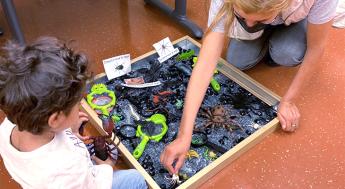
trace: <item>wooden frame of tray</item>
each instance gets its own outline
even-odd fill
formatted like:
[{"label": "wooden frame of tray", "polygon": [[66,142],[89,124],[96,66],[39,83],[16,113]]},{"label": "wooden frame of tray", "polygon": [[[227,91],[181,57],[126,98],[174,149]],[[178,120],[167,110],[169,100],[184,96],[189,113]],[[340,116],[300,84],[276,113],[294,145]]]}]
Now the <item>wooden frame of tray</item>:
[{"label": "wooden frame of tray", "polygon": [[[191,188],[196,188],[213,176],[249,149],[258,143],[269,134],[273,132],[277,127],[279,123],[278,119],[275,118],[268,123],[249,136],[197,173],[179,186],[178,189]],[[250,92],[264,102],[271,106],[276,104],[280,99],[280,97],[254,80],[244,73],[228,63],[224,59],[220,59],[218,63],[217,68],[220,72]],[[113,136],[116,144],[119,143],[118,149],[122,153],[125,160],[130,166],[136,169],[143,175],[147,182],[149,187],[155,189],[160,189],[158,185],[126,148],[119,140],[117,137]],[[107,135],[107,133],[103,130],[101,121],[96,113],[87,103],[84,98],[81,103],[81,109],[89,115],[90,122],[97,130],[102,135]],[[174,45],[184,40],[188,40],[195,45],[201,48],[200,44],[189,36],[185,36],[173,42]],[[156,51],[151,51],[132,60],[131,63],[134,63],[156,53]],[[95,79],[106,76],[104,72],[96,76]]]}]

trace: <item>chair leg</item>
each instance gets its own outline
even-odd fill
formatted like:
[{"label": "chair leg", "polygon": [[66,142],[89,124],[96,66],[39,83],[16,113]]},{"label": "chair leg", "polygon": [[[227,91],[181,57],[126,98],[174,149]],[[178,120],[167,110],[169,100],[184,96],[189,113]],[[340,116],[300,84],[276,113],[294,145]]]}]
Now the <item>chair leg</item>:
[{"label": "chair leg", "polygon": [[193,22],[187,18],[186,13],[186,4],[187,6],[186,0],[175,0],[175,9],[173,9],[160,0],[144,0],[146,3],[152,5],[156,7],[172,18],[174,20],[185,28],[188,29],[195,38],[201,39],[203,35],[203,32],[199,26],[198,26]]},{"label": "chair leg", "polygon": [[12,0],[1,0],[2,5],[4,12],[6,16],[7,21],[12,31],[13,36],[16,41],[23,45],[25,44],[24,34],[23,36],[23,34],[19,23],[14,5]]}]

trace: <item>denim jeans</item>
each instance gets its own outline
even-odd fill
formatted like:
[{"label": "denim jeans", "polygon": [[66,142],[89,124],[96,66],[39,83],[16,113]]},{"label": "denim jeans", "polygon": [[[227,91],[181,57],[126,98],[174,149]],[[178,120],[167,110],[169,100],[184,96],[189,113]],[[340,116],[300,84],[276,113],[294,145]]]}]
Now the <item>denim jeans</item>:
[{"label": "denim jeans", "polygon": [[113,189],[146,189],[147,187],[144,177],[136,170],[134,169],[129,169],[127,170],[122,170],[114,171],[113,177],[112,188]]},{"label": "denim jeans", "polygon": [[256,65],[260,60],[264,58],[267,53],[268,52],[273,61],[277,64],[284,66],[295,66],[299,64],[303,61],[307,46],[306,33],[307,23],[306,19],[288,26],[283,25],[272,26],[268,29],[266,29],[262,36],[257,39],[253,40],[240,40],[231,38],[228,48],[227,53],[227,60],[229,63],[242,70],[248,69]]}]

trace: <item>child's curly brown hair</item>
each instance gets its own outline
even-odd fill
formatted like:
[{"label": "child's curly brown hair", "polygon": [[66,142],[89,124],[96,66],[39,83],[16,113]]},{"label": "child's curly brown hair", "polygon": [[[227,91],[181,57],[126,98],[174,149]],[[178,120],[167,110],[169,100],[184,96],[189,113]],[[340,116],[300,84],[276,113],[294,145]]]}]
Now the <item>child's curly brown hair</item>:
[{"label": "child's curly brown hair", "polygon": [[62,112],[67,116],[72,108],[81,99],[87,75],[87,68],[88,60],[84,54],[75,52],[66,46],[66,44],[53,37],[41,37],[31,44],[23,46],[13,42],[9,42],[4,48],[7,52],[7,56],[0,59],[0,108],[6,113],[9,120],[17,125],[20,131],[27,131],[33,134],[41,134],[48,126],[48,119],[54,112]]}]

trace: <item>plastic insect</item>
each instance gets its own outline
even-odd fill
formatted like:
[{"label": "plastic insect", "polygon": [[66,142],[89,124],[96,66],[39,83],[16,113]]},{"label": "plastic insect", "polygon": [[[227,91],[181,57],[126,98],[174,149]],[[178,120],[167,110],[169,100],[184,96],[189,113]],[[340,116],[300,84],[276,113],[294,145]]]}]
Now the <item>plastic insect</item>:
[{"label": "plastic insect", "polygon": [[90,155],[94,155],[100,159],[104,161],[109,157],[114,161],[116,161],[118,158],[118,151],[116,146],[115,145],[115,144],[107,142],[106,137],[100,136],[96,136],[98,137],[92,137],[90,138],[93,142],[89,144],[87,144],[87,147],[89,151]]},{"label": "plastic insect", "polygon": [[192,49],[188,50],[187,51],[180,54],[176,57],[176,61],[186,61],[191,59],[195,53],[196,52]]},{"label": "plastic insect", "polygon": [[157,80],[159,76],[159,71],[162,67],[163,65],[161,63],[154,61],[152,62],[150,62],[151,66],[149,70],[148,69],[146,73],[145,71],[144,77],[143,75],[144,79],[144,80],[146,83],[153,82],[157,81]]},{"label": "plastic insect", "polygon": [[188,159],[190,159],[194,157],[197,158],[199,158],[199,154],[194,150],[189,150],[187,154],[186,155]]},{"label": "plastic insect", "polygon": [[169,96],[173,94],[176,94],[172,91],[162,91],[155,95],[153,95],[153,102],[155,105],[159,105],[158,104],[163,102],[165,103],[168,99],[167,100],[168,96]]},{"label": "plastic insect", "polygon": [[165,177],[166,181],[167,179],[168,181],[171,185],[181,184],[182,182],[181,180],[180,182],[179,176],[177,174],[173,174],[171,178],[166,176]]},{"label": "plastic insect", "polygon": [[219,105],[216,106],[212,108],[204,109],[203,110],[201,113],[201,115],[207,118],[206,124],[205,124],[204,128],[209,127],[213,127],[211,128],[218,127],[222,127],[228,129],[229,131],[233,131],[233,129],[239,129],[243,130],[243,128],[239,125],[234,123],[229,115],[227,115],[226,111],[223,106]]},{"label": "plastic insect", "polygon": [[189,179],[189,175],[188,177],[187,173],[180,173],[178,174],[181,179],[182,177],[182,180],[188,180]]},{"label": "plastic insect", "polygon": [[108,136],[100,136],[90,137],[90,140],[92,140],[92,142],[86,145],[90,154],[90,155],[94,155],[104,161],[109,157],[115,161],[116,161],[118,157],[118,153],[116,145],[113,140],[107,140],[112,138],[115,139],[113,135],[113,131],[115,127],[113,121],[109,118],[105,117],[104,116],[102,120],[103,124],[103,128],[108,134]]},{"label": "plastic insect", "polygon": [[129,106],[131,116],[137,121],[144,119],[138,114],[136,109],[133,105],[129,104],[128,106]]},{"label": "plastic insect", "polygon": [[210,148],[207,148],[204,153],[204,157],[208,160],[209,160],[213,161],[217,159],[218,156],[217,155],[214,151],[210,150],[208,149]]},{"label": "plastic insect", "polygon": [[182,109],[183,107],[183,100],[177,99],[175,105],[177,109]]}]

